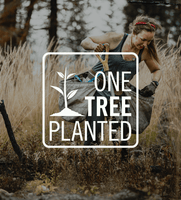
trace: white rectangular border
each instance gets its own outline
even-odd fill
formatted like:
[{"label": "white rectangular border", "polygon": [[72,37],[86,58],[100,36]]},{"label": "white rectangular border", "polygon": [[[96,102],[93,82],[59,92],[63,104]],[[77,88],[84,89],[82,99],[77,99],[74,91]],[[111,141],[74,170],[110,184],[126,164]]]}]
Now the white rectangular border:
[{"label": "white rectangular border", "polygon": [[[139,91],[138,93],[139,83],[139,77],[138,70],[139,72],[139,67],[138,60],[139,62],[138,55],[132,52],[98,52],[100,53],[94,52],[48,52],[44,54],[42,58],[42,139],[43,145],[47,148],[134,148],[138,145],[139,141],[139,104],[138,97]],[[110,146],[96,146],[92,145],[84,146],[60,146],[62,145],[56,146],[51,146],[46,144],[45,141],[45,60],[46,56],[51,55],[97,55],[95,54],[103,55],[107,55],[105,54],[112,55],[134,55],[136,58],[136,143],[132,146]]]}]

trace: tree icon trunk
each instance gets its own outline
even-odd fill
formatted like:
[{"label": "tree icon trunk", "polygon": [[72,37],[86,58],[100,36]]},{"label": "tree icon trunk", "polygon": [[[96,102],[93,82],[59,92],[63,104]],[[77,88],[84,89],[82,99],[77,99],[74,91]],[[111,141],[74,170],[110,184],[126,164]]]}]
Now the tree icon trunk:
[{"label": "tree icon trunk", "polygon": [[67,101],[66,88],[66,83],[67,71],[67,67],[65,70],[64,83],[64,98],[65,108],[67,108]]}]

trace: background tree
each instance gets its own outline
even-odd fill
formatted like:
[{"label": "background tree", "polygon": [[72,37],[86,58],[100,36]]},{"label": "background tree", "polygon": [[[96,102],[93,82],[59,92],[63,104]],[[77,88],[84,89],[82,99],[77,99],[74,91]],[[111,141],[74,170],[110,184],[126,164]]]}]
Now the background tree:
[{"label": "background tree", "polygon": [[[4,44],[10,45],[13,47],[12,48],[19,45],[20,42],[25,42],[28,34],[29,34],[30,22],[34,7],[34,4],[39,0],[20,1],[22,0],[4,0],[4,7],[2,11],[2,13],[0,17],[0,35],[1,33],[0,44],[2,46],[4,46]],[[17,16],[18,10],[22,9],[22,4],[23,2],[27,2],[30,4],[24,8],[26,12],[26,15],[24,16]],[[18,24],[17,19],[19,17],[21,18],[21,22],[19,22]],[[21,23],[23,23],[23,27],[22,25]]]},{"label": "background tree", "polygon": [[0,45],[4,46],[4,43],[10,44],[10,41],[12,46],[16,46],[17,44],[17,32],[18,34],[16,27],[16,16],[18,7],[21,5],[21,0],[13,1],[15,0],[4,0],[4,8],[1,14],[0,21],[0,34],[1,36],[0,41]]},{"label": "background tree", "polygon": [[25,21],[24,28],[21,30],[19,30],[19,34],[20,38],[19,40],[23,43],[27,40],[27,36],[29,35],[30,26],[30,22],[34,8],[35,3],[39,2],[37,1],[39,0],[30,0],[30,2],[29,6],[26,7],[27,13],[27,15]]},{"label": "background tree", "polygon": [[57,20],[57,0],[50,0],[50,8],[49,23],[50,25],[48,29],[49,33],[49,37],[48,42],[49,44],[52,40],[52,38],[54,42],[52,48],[51,46],[51,51],[53,51],[58,38],[57,33],[57,29],[58,25]]}]

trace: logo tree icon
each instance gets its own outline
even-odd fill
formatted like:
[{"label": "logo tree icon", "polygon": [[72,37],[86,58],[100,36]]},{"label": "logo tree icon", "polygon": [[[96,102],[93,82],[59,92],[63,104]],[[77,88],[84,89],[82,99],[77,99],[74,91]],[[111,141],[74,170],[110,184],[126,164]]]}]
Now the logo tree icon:
[{"label": "logo tree icon", "polygon": [[69,92],[67,96],[66,84],[66,80],[73,76],[76,73],[69,74],[67,77],[67,69],[65,69],[65,76],[63,73],[59,72],[57,72],[60,77],[64,79],[64,91],[58,87],[54,86],[50,86],[53,88],[58,91],[58,92],[64,96],[64,99],[65,107],[61,112],[57,113],[55,113],[49,116],[84,116],[78,113],[79,112],[72,111],[72,110],[68,108],[68,99],[72,99],[70,98],[74,97],[78,90],[74,90]]}]

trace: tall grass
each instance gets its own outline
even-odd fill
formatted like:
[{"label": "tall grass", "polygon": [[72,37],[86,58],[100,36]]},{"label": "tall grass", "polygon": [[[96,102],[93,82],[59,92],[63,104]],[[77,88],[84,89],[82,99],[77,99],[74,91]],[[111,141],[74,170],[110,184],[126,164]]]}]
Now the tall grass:
[{"label": "tall grass", "polygon": [[[34,61],[30,60],[31,52],[31,47],[27,44],[23,45],[3,53],[1,48],[0,61],[1,59],[0,82],[0,99],[3,99],[17,140],[20,145],[25,151],[25,153],[30,152],[34,159],[45,158],[53,163],[58,159],[56,166],[48,165],[55,169],[54,173],[59,173],[58,169],[65,171],[69,169],[70,175],[74,174],[78,166],[79,173],[77,179],[82,183],[88,183],[93,184],[98,180],[99,184],[104,180],[110,179],[110,174],[114,174],[112,180],[113,184],[122,187],[126,186],[126,178],[131,177],[131,173],[137,169],[132,166],[133,162],[129,164],[130,170],[121,183],[116,176],[121,173],[118,169],[115,175],[113,164],[119,168],[120,162],[119,152],[116,157],[116,161],[111,159],[112,151],[102,149],[98,150],[98,156],[93,155],[94,158],[83,162],[79,156],[79,150],[73,151],[67,151],[66,155],[64,150],[54,150],[50,152],[48,149],[44,148],[41,142],[42,124],[42,74],[34,73]],[[158,131],[165,132],[160,137],[159,143],[161,146],[164,139],[166,133],[167,143],[166,145],[172,148],[172,155],[176,164],[177,175],[179,174],[180,158],[181,149],[180,145],[181,139],[181,117],[180,113],[181,105],[180,101],[181,97],[181,70],[180,47],[175,51],[171,50],[167,53],[168,49],[159,49],[159,55],[161,62],[161,69],[163,73],[159,86],[156,92],[151,122],[149,126],[140,137],[140,144],[146,147],[157,141]],[[48,56],[46,60],[46,69],[45,73],[46,83],[46,100],[45,113],[46,123],[49,119],[49,116],[55,112],[59,112],[58,103],[59,93],[50,87],[51,85],[55,86],[59,85],[60,78],[56,72],[63,72],[67,66],[69,72],[78,74],[91,68],[85,60],[88,58],[81,57],[74,62],[69,56]],[[151,82],[151,75],[145,64],[140,64],[139,81],[140,89]],[[0,150],[7,149],[7,142],[9,141],[2,117],[0,115]],[[78,163],[75,168],[63,162],[62,163],[61,157],[72,162]],[[68,137],[71,131],[70,130],[74,125],[66,123],[66,133]],[[166,124],[164,127],[159,123],[163,123],[163,110],[166,114]],[[91,162],[96,159],[100,163]],[[135,181],[141,175],[137,174]],[[131,81],[134,85],[135,78]],[[58,117],[53,119],[59,121]],[[149,164],[145,162],[145,167]],[[140,184],[139,188],[144,188]],[[61,139],[57,137],[57,141]],[[126,169],[122,171],[126,173]],[[177,195],[179,189],[177,187]],[[104,169],[108,170],[105,173]],[[181,180],[178,177],[177,181]],[[85,181],[85,175],[87,178]],[[44,172],[49,169],[47,168]],[[136,183],[134,182],[132,186]]]}]

